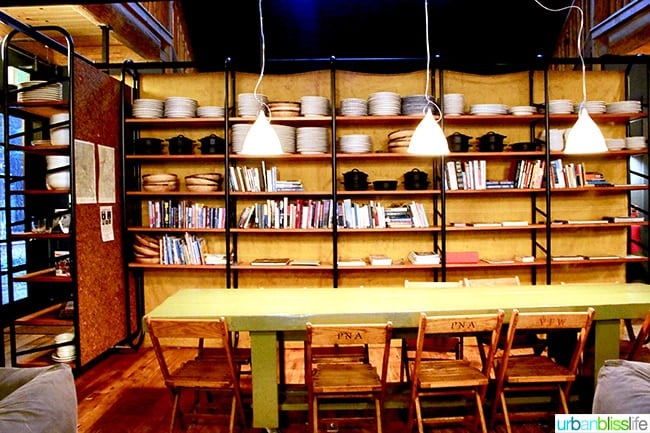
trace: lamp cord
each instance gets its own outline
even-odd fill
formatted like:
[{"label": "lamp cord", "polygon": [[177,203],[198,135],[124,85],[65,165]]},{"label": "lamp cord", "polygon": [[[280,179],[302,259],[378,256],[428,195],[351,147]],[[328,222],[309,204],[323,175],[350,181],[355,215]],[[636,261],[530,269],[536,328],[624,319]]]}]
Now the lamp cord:
[{"label": "lamp cord", "polygon": [[442,118],[442,111],[430,94],[430,90],[431,72],[430,68],[431,56],[430,52],[429,31],[429,25],[428,0],[425,0],[424,4],[425,10],[425,27],[426,49],[426,78],[425,91],[426,105],[424,108],[424,115],[428,109],[430,105],[433,105],[438,111],[441,114],[437,120],[438,123]]},{"label": "lamp cord", "polygon": [[262,107],[268,111],[269,117],[271,116],[270,109],[266,103],[258,94],[258,89],[262,81],[264,75],[266,58],[265,60],[265,39],[263,23],[262,0],[259,0],[258,3],[260,26],[261,55],[261,67],[259,76],[256,84],[254,90],[254,97],[261,107]]},{"label": "lamp cord", "polygon": [[578,112],[580,112],[587,100],[586,89],[586,68],[581,44],[582,36],[584,28],[584,12],[582,8],[575,5],[571,5],[564,7],[556,9],[550,8],[544,5],[538,0],[534,0],[539,6],[549,11],[554,12],[561,12],[570,9],[574,8],[578,10],[580,15],[580,23],[577,38],[577,47],[578,55],[580,59],[581,63],[582,79],[582,85],[583,99],[579,106]]}]

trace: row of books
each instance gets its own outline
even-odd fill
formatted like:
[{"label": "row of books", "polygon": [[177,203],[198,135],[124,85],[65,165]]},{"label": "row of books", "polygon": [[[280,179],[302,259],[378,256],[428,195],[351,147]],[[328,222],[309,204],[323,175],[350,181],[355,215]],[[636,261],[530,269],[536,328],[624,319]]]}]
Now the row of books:
[{"label": "row of books", "polygon": [[379,202],[376,202],[372,200],[367,203],[362,203],[354,202],[350,199],[345,199],[337,205],[337,223],[339,228],[350,228],[354,229],[363,228],[420,228],[429,227],[429,222],[423,204],[414,201],[404,204],[385,206]]},{"label": "row of books", "polygon": [[241,228],[261,228],[284,229],[300,228],[301,229],[332,228],[334,206],[332,200],[297,199],[290,202],[287,196],[280,200],[269,199],[264,202],[258,202],[244,208],[240,214],[237,226]]},{"label": "row of books", "polygon": [[206,264],[204,260],[204,253],[207,251],[204,239],[197,237],[186,232],[183,236],[174,236],[167,234],[163,235],[160,241],[160,264],[200,265]]},{"label": "row of books", "polygon": [[300,180],[286,180],[282,181],[278,179],[278,173],[276,165],[267,169],[265,161],[261,161],[260,167],[234,166],[229,166],[229,179],[231,191],[236,192],[272,192],[295,191],[304,191],[304,188]]},{"label": "row of books", "polygon": [[149,200],[147,204],[148,212],[148,224],[150,228],[225,228],[226,222],[226,209],[223,207],[213,207],[200,203],[183,200]]}]

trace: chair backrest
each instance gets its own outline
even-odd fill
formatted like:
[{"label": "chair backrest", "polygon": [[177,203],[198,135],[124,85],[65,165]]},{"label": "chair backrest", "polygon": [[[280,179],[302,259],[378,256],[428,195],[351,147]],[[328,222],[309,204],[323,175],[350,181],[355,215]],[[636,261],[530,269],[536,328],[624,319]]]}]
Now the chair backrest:
[{"label": "chair backrest", "polygon": [[166,348],[171,347],[189,347],[197,349],[202,339],[210,340],[213,345],[224,349],[224,354],[230,365],[231,371],[235,371],[233,362],[227,322],[224,318],[207,320],[193,319],[172,319],[154,318],[147,316],[145,321],[150,338],[164,378],[169,378],[171,361],[167,355]]},{"label": "chair backrest", "polygon": [[487,356],[488,362],[484,362],[482,372],[489,378],[493,365],[493,361],[496,350],[498,340],[504,319],[504,311],[500,309],[493,313],[487,314],[449,315],[451,316],[428,316],[424,313],[421,313],[419,324],[416,348],[416,353],[414,371],[418,372],[420,367],[425,338],[431,336],[460,337],[486,333],[490,335],[491,344]]},{"label": "chair backrest", "polygon": [[637,360],[641,352],[642,347],[647,341],[650,334],[650,311],[648,311],[645,317],[645,319],[634,340],[630,351],[627,356],[627,360]]},{"label": "chair backrest", "polygon": [[553,311],[520,313],[518,309],[514,309],[509,322],[507,338],[500,370],[501,373],[505,374],[515,335],[519,331],[533,331],[543,333],[549,333],[553,331],[568,331],[572,330],[576,331],[576,336],[575,345],[568,365],[566,366],[571,373],[575,374],[579,365],[587,340],[588,334],[592,324],[595,311],[591,306],[586,311],[580,312],[559,312]]},{"label": "chair backrest", "polygon": [[[386,381],[388,370],[388,363],[390,356],[390,347],[392,335],[392,322],[380,324],[313,324],[309,322],[306,325],[305,355],[306,369],[306,374],[310,374],[314,347],[351,346],[381,346],[382,352],[381,378],[384,384]],[[342,354],[342,362],[349,362],[347,356]]]},{"label": "chair backrest", "polygon": [[412,287],[415,288],[419,287],[424,288],[434,288],[457,287],[462,287],[462,281],[437,282],[435,281],[418,281],[404,280],[404,287],[408,288]]},{"label": "chair backrest", "polygon": [[474,279],[464,278],[463,281],[463,287],[504,286],[520,286],[520,280],[518,276],[513,276],[511,277],[483,278],[478,278]]}]

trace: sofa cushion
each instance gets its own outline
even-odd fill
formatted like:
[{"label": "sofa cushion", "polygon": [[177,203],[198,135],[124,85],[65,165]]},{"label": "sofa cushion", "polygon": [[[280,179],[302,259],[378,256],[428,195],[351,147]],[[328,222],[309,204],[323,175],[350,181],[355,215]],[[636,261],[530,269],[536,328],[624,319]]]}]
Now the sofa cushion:
[{"label": "sofa cushion", "polygon": [[77,400],[74,379],[71,368],[66,364],[57,364],[49,367],[19,368],[0,368],[0,432],[23,433],[77,433]]},{"label": "sofa cushion", "polygon": [[597,414],[650,414],[650,363],[614,359],[605,361],[604,365],[599,370],[592,408],[592,413]]}]

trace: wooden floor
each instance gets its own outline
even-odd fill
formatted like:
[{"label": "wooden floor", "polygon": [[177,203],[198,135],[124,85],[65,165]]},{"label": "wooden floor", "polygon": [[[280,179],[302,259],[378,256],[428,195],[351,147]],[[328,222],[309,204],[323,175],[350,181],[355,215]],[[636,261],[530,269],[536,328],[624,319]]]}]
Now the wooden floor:
[{"label": "wooden floor", "polygon": [[[79,433],[160,433],[169,431],[171,404],[170,393],[164,386],[154,354],[149,347],[143,347],[136,351],[125,349],[112,353],[81,374],[76,380],[78,399]],[[299,383],[302,379],[302,350],[290,348],[287,352],[287,383]],[[288,412],[282,416],[281,433],[307,433],[305,414],[301,412]],[[406,431],[405,414],[402,410],[387,410],[384,433],[402,433]],[[553,431],[552,427],[539,423],[515,425],[514,433],[544,433]],[[227,425],[213,425],[190,426],[187,432],[202,433],[220,433],[228,431]],[[341,429],[340,433],[367,433],[375,431],[369,426],[360,425],[354,428]],[[392,362],[391,379],[398,379],[398,349],[395,347]],[[450,433],[461,433],[463,429],[448,429],[439,431]],[[495,433],[503,433],[506,429],[497,425]],[[254,433],[266,431],[262,429],[249,429]]]}]

